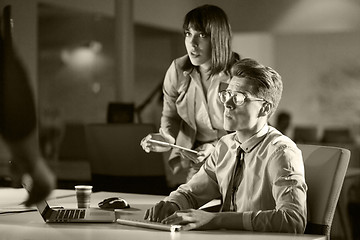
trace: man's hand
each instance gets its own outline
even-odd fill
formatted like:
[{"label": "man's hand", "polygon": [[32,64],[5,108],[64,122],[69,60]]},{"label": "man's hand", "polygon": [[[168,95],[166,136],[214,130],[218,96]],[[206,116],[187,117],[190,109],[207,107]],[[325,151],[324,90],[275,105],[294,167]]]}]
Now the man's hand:
[{"label": "man's hand", "polygon": [[180,209],[179,208],[175,203],[169,202],[161,201],[158,203],[153,207],[147,210],[145,214],[144,219],[149,220],[155,222],[160,222],[164,219],[172,214],[176,211]]},{"label": "man's hand", "polygon": [[184,210],[178,211],[163,220],[162,223],[176,225],[182,225],[182,226],[181,230],[202,229],[216,229],[217,227],[215,223],[215,221],[216,213],[207,212],[202,210],[201,210],[187,209],[189,210]]}]

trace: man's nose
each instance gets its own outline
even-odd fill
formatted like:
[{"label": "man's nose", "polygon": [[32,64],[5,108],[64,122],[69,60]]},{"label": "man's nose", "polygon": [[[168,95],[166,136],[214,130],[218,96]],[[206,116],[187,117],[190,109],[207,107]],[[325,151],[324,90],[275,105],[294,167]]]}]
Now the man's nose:
[{"label": "man's nose", "polygon": [[235,104],[233,100],[233,96],[231,96],[225,101],[224,106],[227,108],[233,109],[235,108]]}]

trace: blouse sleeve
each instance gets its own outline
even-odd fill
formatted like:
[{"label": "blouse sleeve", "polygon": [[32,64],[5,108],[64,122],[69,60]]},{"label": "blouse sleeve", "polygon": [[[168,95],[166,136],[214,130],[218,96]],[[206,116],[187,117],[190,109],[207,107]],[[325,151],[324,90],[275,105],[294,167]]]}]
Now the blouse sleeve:
[{"label": "blouse sleeve", "polygon": [[176,105],[176,101],[179,95],[178,90],[177,92],[178,78],[174,60],[166,72],[166,73],[163,85],[163,95],[164,93],[163,102],[163,107],[161,121],[161,128],[175,138],[176,138],[177,134],[179,130],[180,121],[181,121],[180,117],[177,113]]}]

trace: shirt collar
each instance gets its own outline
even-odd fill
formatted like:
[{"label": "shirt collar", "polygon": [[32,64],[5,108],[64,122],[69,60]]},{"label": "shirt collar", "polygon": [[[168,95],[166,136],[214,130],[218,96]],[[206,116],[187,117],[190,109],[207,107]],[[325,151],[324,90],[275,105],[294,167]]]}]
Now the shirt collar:
[{"label": "shirt collar", "polygon": [[184,69],[183,74],[185,77],[189,77],[187,76],[191,75],[192,71],[193,73],[194,68],[190,68],[192,69],[185,70]]},{"label": "shirt collar", "polygon": [[237,139],[237,137],[235,137],[237,147],[239,146],[247,153],[251,152],[260,142],[264,140],[269,130],[269,127],[266,123],[262,129],[261,129],[255,134],[243,143],[240,143]]},{"label": "shirt collar", "polygon": [[[183,75],[186,77],[190,76],[190,74],[193,78],[195,76],[192,74],[200,74],[196,71],[195,67],[193,67],[188,69],[187,69],[183,71]],[[225,73],[223,72],[221,72],[217,74],[219,77],[227,77]]]}]

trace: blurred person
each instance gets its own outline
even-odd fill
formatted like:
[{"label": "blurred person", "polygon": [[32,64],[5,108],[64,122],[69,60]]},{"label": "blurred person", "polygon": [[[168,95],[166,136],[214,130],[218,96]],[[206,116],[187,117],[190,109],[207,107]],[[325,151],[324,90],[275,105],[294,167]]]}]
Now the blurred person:
[{"label": "blurred person", "polygon": [[173,61],[166,73],[163,85],[163,108],[159,133],[152,133],[143,138],[140,144],[145,151],[164,152],[170,151],[170,147],[166,147],[147,141],[153,139],[179,145],[183,147],[197,150],[198,154],[176,149],[172,149],[168,162],[170,167],[174,174],[185,171],[187,175],[187,181],[197,172],[204,161],[211,154],[218,139],[226,133],[223,127],[223,106],[217,96],[219,91],[226,88],[230,79],[229,72],[230,67],[234,61],[239,59],[239,55],[231,51],[231,28],[226,14],[221,8],[211,5],[203,5],[192,10],[186,14],[183,25],[184,39],[187,54]]},{"label": "blurred person", "polygon": [[290,113],[289,113],[285,111],[282,111],[278,113],[275,124],[275,128],[277,129],[283,134],[288,136],[288,133],[289,127],[291,123],[291,117]]},{"label": "blurred person", "polygon": [[[304,233],[307,220],[307,214],[306,199],[307,187],[304,176],[304,165],[301,152],[292,140],[273,127],[268,125],[268,119],[275,111],[281,98],[283,87],[281,77],[277,72],[250,59],[243,59],[234,65],[231,72],[233,76],[227,89],[219,93],[219,99],[225,105],[224,118],[224,128],[229,131],[236,131],[222,137],[216,145],[215,150],[189,182],[182,185],[162,201],[146,211],[144,218],[169,224],[181,224],[183,230],[200,229],[227,229],[272,232]],[[212,200],[221,197],[223,203],[220,212],[208,212],[197,209]]]},{"label": "blurred person", "polygon": [[14,175],[12,179],[21,181],[21,177],[26,175],[30,177],[31,190],[27,199],[24,204],[29,206],[46,198],[55,187],[55,177],[46,164],[40,153],[38,139],[36,113],[35,105],[28,77],[23,65],[18,57],[13,45],[11,36],[10,13],[10,6],[4,8],[4,13],[1,19],[0,44],[0,133],[10,151],[12,158],[11,165]]}]

